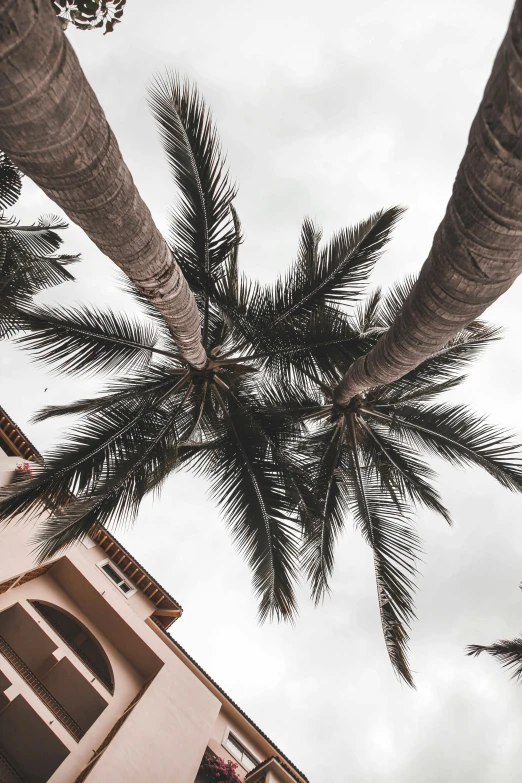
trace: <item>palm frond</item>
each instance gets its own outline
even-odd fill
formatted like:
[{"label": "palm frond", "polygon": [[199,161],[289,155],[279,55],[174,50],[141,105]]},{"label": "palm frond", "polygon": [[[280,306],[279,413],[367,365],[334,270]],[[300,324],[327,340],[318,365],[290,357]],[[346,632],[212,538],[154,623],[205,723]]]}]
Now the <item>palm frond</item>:
[{"label": "palm frond", "polygon": [[522,680],[522,636],[511,640],[500,640],[488,646],[478,645],[468,645],[466,649],[468,656],[477,657],[484,651],[499,661],[503,668],[513,668],[512,679],[518,680]]},{"label": "palm frond", "polygon": [[[176,446],[180,433],[180,419],[184,397],[168,415],[154,416],[154,422],[150,422],[150,413],[142,417],[140,422],[142,426],[141,439],[119,450],[117,456],[104,466],[103,474],[98,476],[93,491],[86,494],[83,486],[83,496],[69,501],[66,505],[42,523],[35,539],[39,560],[43,561],[75,542],[81,540],[95,527],[128,524],[134,521],[143,497],[174,469],[176,458]],[[147,422],[150,428],[146,433],[143,425]],[[181,427],[185,428],[188,423],[185,419]]]},{"label": "palm frond", "polygon": [[497,427],[490,425],[483,417],[479,417],[464,406],[446,404],[442,405],[425,405],[417,407],[405,405],[391,415],[375,410],[364,410],[368,415],[386,425],[391,432],[413,446],[438,456],[455,465],[477,465],[483,468],[503,486],[513,491],[522,491],[522,461],[519,447],[511,441],[509,434]]},{"label": "palm frond", "polygon": [[18,221],[11,219],[0,219],[0,233],[17,247],[32,256],[47,256],[57,251],[64,241],[55,231],[68,228],[68,224],[57,215],[45,215],[40,217],[37,223],[32,225],[21,225]]},{"label": "palm frond", "polygon": [[322,236],[322,230],[314,224],[310,218],[306,217],[303,222],[299,246],[298,257],[298,265],[304,269],[307,269],[312,276],[316,271],[319,260],[319,246]]},{"label": "palm frond", "polygon": [[[316,604],[329,592],[329,583],[333,570],[335,545],[343,529],[346,512],[346,497],[342,487],[342,462],[344,455],[345,424],[343,419],[339,425],[325,427],[309,439],[307,445],[310,467],[310,483],[320,508],[310,514],[310,522],[307,526],[302,552],[302,565],[306,576],[311,586],[312,597]],[[310,459],[313,453],[316,459]]]},{"label": "palm frond", "polygon": [[447,523],[451,525],[451,518],[432,482],[435,477],[435,472],[420,459],[414,451],[398,440],[392,437],[376,422],[369,423],[361,418],[360,424],[369,435],[369,441],[364,442],[363,449],[370,464],[374,465],[383,485],[383,489],[388,489],[393,496],[397,495],[404,500],[419,504],[441,515]]},{"label": "palm frond", "polygon": [[288,499],[286,482],[282,467],[273,456],[265,433],[255,422],[249,410],[234,396],[224,400],[217,387],[214,391],[223,416],[220,424],[224,435],[221,446],[203,455],[206,459],[205,470],[211,481],[212,493],[224,511],[226,522],[230,527],[237,546],[247,559],[254,574],[253,583],[254,589],[259,598],[259,621],[271,618],[291,620],[296,612],[296,602],[294,586],[297,575],[298,547],[298,528],[292,517],[294,511],[292,502]]},{"label": "palm frond", "polygon": [[79,376],[105,372],[129,372],[148,367],[154,353],[170,355],[157,347],[158,337],[154,324],[130,318],[120,313],[100,310],[91,306],[78,306],[74,308],[58,307],[45,307],[40,305],[24,311],[21,323],[25,333],[17,338],[17,342],[29,351],[38,363],[52,366],[55,371]]},{"label": "palm frond", "polygon": [[123,402],[133,404],[139,401],[142,405],[154,405],[161,396],[166,392],[172,393],[176,391],[176,386],[181,387],[189,380],[189,373],[184,370],[177,372],[168,371],[163,368],[156,368],[152,367],[137,374],[132,374],[123,380],[119,380],[107,386],[99,396],[81,400],[67,404],[46,406],[31,417],[34,423],[57,417],[93,413],[100,413],[115,406],[118,408]]},{"label": "palm frond", "polygon": [[355,330],[362,335],[368,332],[380,333],[386,329],[380,323],[378,319],[378,313],[382,295],[381,289],[377,288],[367,296],[365,300],[357,306],[355,313],[353,317]]},{"label": "palm frond", "polygon": [[0,210],[3,210],[15,204],[20,195],[22,186],[21,179],[21,174],[8,157],[4,153],[0,151]]},{"label": "palm frond", "polygon": [[55,256],[33,255],[24,244],[13,238],[13,231],[0,227],[0,339],[13,336],[21,328],[20,321],[23,309],[31,306],[32,297],[42,290],[74,279],[66,266],[79,258],[71,255]]},{"label": "palm frond", "polygon": [[[407,657],[408,641],[407,629],[415,617],[413,601],[414,579],[417,573],[415,562],[421,551],[419,540],[408,519],[407,507],[397,510],[397,504],[382,494],[373,470],[361,466],[357,447],[350,451],[353,468],[345,473],[345,484],[352,513],[366,540],[373,550],[379,608],[385,642],[390,660],[397,675],[410,686],[415,687]],[[352,417],[351,439],[356,442],[354,422]]]},{"label": "palm frond", "polygon": [[172,214],[172,234],[173,250],[193,291],[202,291],[237,244],[237,238],[231,206],[237,190],[230,182],[216,131],[209,111],[196,88],[172,72],[163,77],[157,77],[149,90],[149,105],[156,120],[169,165],[180,193],[179,203]]},{"label": "palm frond", "polygon": [[416,281],[416,277],[409,275],[404,279],[395,283],[384,293],[380,294],[378,306],[374,312],[372,326],[375,327],[380,327],[388,329],[394,321],[397,315],[401,311],[408,296]]},{"label": "palm frond", "polygon": [[397,401],[410,396],[412,400],[416,394],[418,399],[428,399],[432,395],[430,390],[439,384],[448,383],[447,389],[441,389],[441,393],[462,381],[470,366],[485,349],[500,338],[501,330],[494,326],[478,321],[471,324],[463,330],[445,347],[422,363],[408,374],[380,389],[379,396],[388,402]]},{"label": "palm frond", "polygon": [[[78,500],[95,493],[101,482],[110,481],[115,469],[125,464],[143,444],[153,439],[169,412],[162,407],[163,401],[169,401],[171,406],[179,406],[180,398],[173,393],[178,389],[182,395],[182,385],[187,382],[173,377],[170,388],[157,390],[154,399],[144,395],[136,400],[125,400],[119,405],[108,406],[82,418],[66,435],[62,443],[45,456],[45,464],[36,468],[33,477],[0,489],[0,519],[5,523],[12,521],[16,516],[31,519],[47,510],[54,511],[69,504],[72,496],[78,496]],[[188,416],[184,410],[179,410],[174,424],[179,432],[184,432],[188,424]]]},{"label": "palm frond", "polygon": [[335,386],[347,366],[369,349],[371,342],[354,333],[352,326],[344,314],[338,310],[321,308],[304,323],[300,325],[282,321],[273,327],[273,322],[266,321],[263,327],[256,330],[252,350],[259,359],[264,370],[273,380],[283,384],[294,383],[308,386],[311,378],[317,387]]},{"label": "palm frond", "polygon": [[278,281],[271,291],[273,315],[276,321],[314,313],[318,306],[355,304],[367,284],[368,278],[390,236],[392,230],[405,210],[397,207],[376,213],[355,227],[342,230],[333,237],[324,249],[320,250],[313,264],[309,263],[309,254],[314,254],[313,246],[318,236],[318,231],[311,223],[305,222],[301,238],[300,255],[286,276]]}]

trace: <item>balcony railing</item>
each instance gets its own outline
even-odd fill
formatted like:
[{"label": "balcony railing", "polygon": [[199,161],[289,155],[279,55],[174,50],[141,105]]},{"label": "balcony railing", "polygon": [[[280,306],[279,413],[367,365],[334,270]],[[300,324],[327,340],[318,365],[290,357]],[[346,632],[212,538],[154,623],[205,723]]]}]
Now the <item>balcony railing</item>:
[{"label": "balcony railing", "polygon": [[7,759],[0,750],[0,783],[25,783],[24,779],[21,776]]},{"label": "balcony railing", "polygon": [[0,652],[23,678],[30,686],[33,691],[46,705],[64,727],[73,737],[78,743],[86,733],[82,729],[46,688],[30,669],[0,634]]},{"label": "balcony railing", "polygon": [[[46,621],[60,637],[80,659],[89,671],[108,689],[111,694],[114,692],[114,685],[109,669],[103,671],[92,659],[86,652],[84,648],[74,642],[70,628],[68,631],[60,622],[57,616],[58,612],[44,603],[39,601],[30,601],[32,606]],[[78,634],[77,625],[74,629]]]}]

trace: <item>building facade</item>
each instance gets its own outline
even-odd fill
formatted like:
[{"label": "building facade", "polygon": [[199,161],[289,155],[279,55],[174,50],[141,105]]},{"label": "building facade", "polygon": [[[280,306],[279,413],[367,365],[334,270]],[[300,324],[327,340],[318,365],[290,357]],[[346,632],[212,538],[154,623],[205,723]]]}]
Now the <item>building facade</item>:
[{"label": "building facade", "polygon": [[[88,539],[43,564],[36,564],[32,551],[33,526],[24,522],[0,528],[0,783],[206,783],[211,777],[202,760],[216,757],[237,763],[236,775],[245,783],[308,783],[305,777],[171,636],[168,629],[181,617],[182,608],[108,531],[101,527]],[[37,451],[5,412],[0,408],[0,487],[17,480],[40,458]]]}]

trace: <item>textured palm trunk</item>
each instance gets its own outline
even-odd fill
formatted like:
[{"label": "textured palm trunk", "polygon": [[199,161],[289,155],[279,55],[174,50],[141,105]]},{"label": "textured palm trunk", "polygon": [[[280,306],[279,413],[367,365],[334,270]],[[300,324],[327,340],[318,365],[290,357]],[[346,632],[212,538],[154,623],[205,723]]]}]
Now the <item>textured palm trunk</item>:
[{"label": "textured palm trunk", "polygon": [[432,248],[415,285],[391,328],[368,354],[353,363],[333,396],[338,404],[345,405],[356,395],[368,389],[400,378],[442,347],[461,329],[475,319],[510,287],[522,270],[522,0],[517,0],[506,36],[498,53],[477,114],[472,125],[467,148],[460,166],[445,216],[435,235]]},{"label": "textured palm trunk", "polygon": [[0,0],[0,146],[20,169],[26,174],[80,226],[103,253],[116,263],[145,294],[164,316],[184,358],[194,367],[201,368],[206,364],[206,354],[201,342],[199,316],[194,297],[164,239],[154,224],[151,214],[138,192],[101,107],[80,66],[78,60],[55,15],[49,0]]}]

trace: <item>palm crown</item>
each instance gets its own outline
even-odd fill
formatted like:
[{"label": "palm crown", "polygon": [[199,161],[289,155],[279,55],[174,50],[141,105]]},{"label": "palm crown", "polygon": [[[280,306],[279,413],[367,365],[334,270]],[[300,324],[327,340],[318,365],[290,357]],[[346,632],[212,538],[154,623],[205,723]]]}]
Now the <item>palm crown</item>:
[{"label": "palm crown", "polygon": [[468,363],[498,333],[484,324],[474,323],[445,348],[399,381],[356,398],[343,410],[332,404],[333,390],[349,364],[369,350],[400,309],[411,283],[398,284],[385,297],[375,291],[361,304],[371,272],[402,211],[399,207],[379,212],[353,229],[341,230],[322,248],[320,231],[307,219],[303,225],[297,260],[273,286],[262,286],[237,273],[241,230],[233,205],[234,194],[209,114],[196,91],[171,76],[153,87],[150,101],[181,198],[171,217],[171,248],[197,299],[209,365],[198,372],[183,362],[160,314],[128,284],[127,291],[139,306],[135,317],[91,308],[24,308],[22,342],[42,362],[71,375],[108,372],[116,375],[100,397],[41,411],[38,418],[76,413],[80,418],[62,444],[47,456],[46,464],[31,478],[4,491],[0,505],[0,515],[7,520],[18,514],[50,513],[36,534],[41,558],[48,557],[98,526],[133,518],[144,495],[159,488],[171,471],[184,467],[206,474],[238,547],[249,561],[262,617],[291,618],[296,610],[295,583],[302,565],[317,601],[327,591],[334,560],[334,545],[349,513],[373,550],[380,613],[388,652],[397,674],[412,685],[407,658],[407,629],[414,615],[413,595],[419,540],[413,527],[412,508],[420,503],[450,519],[433,485],[434,474],[424,457],[441,456],[455,464],[479,464],[511,490],[522,488],[522,473],[515,449],[504,434],[461,406],[436,403],[436,398],[461,382]]}]

